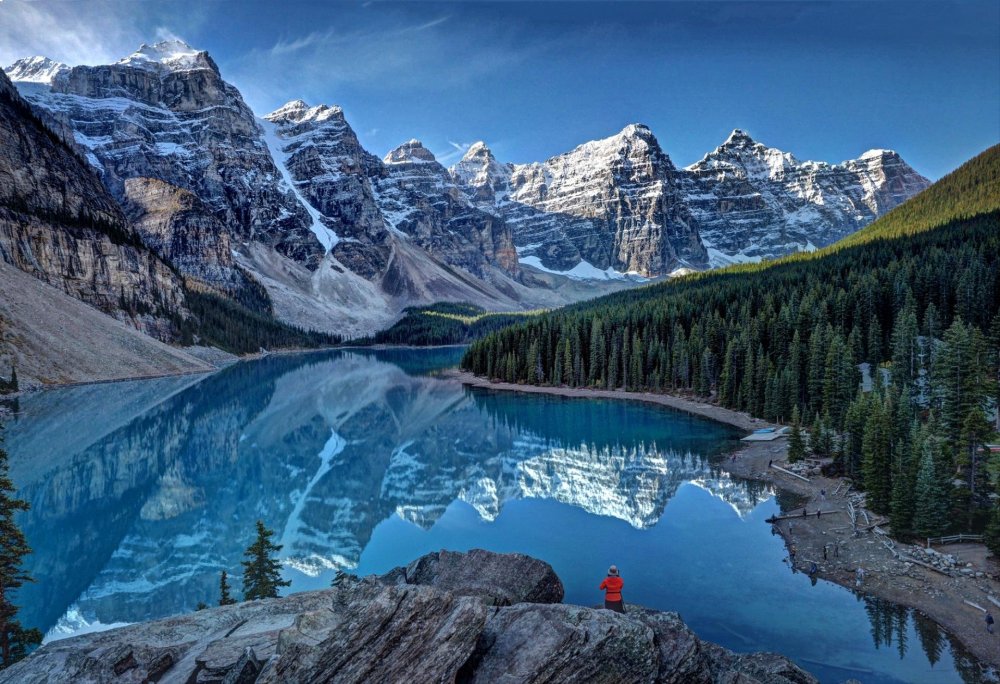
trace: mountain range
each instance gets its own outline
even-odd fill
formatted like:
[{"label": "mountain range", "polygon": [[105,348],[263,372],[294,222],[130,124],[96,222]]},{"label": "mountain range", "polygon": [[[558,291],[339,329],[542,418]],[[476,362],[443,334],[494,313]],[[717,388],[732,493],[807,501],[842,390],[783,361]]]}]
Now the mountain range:
[{"label": "mountain range", "polygon": [[[83,161],[93,178],[83,191],[140,250],[166,269],[155,278],[162,287],[139,316],[115,302],[108,284],[103,295],[82,292],[66,269],[47,269],[42,279],[116,317],[167,340],[185,312],[173,280],[223,296],[294,326],[349,336],[367,335],[394,322],[406,307],[438,301],[465,301],[498,311],[554,307],[662,277],[739,262],[750,262],[827,245],[857,230],[930,184],[894,152],[876,149],[841,164],[801,161],[735,130],[724,143],[687,169],[675,166],[648,127],[633,123],[618,133],[539,163],[500,163],[484,143],[474,143],[456,165],[446,169],[418,140],[407,141],[381,159],[364,149],[340,107],[294,101],[258,118],[208,54],[175,40],[141,48],[111,65],[69,67],[40,56],[19,60],[5,70],[18,92],[7,86],[9,100],[30,103],[29,113],[44,123],[48,136],[66,143],[63,156]],[[0,234],[0,257],[42,277],[26,249],[27,242],[8,231]],[[14,164],[48,164],[22,149]]]}]

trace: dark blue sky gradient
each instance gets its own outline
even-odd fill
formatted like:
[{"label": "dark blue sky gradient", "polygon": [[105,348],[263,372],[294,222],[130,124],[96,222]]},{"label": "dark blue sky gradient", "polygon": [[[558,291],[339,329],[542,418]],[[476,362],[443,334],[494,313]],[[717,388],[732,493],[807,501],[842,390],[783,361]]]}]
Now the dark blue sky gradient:
[{"label": "dark blue sky gradient", "polygon": [[291,98],[342,105],[365,146],[380,155],[409,138],[419,138],[449,164],[466,144],[483,138],[501,159],[521,162],[547,158],[587,140],[613,134],[632,121],[648,124],[677,165],[688,165],[722,142],[733,127],[744,128],[760,141],[804,158],[837,162],[878,146],[896,149],[923,174],[935,179],[1000,139],[1000,2],[860,2],[464,3],[340,3],[280,1],[33,3],[8,0],[0,4],[0,58],[39,53],[69,61],[108,61],[160,36],[175,35],[210,52],[258,113],[266,113]]}]

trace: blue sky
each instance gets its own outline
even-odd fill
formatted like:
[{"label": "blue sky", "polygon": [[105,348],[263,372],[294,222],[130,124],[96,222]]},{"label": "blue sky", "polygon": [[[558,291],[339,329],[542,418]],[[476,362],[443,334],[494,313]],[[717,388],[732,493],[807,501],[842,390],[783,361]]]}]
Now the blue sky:
[{"label": "blue sky", "polygon": [[825,2],[461,3],[342,3],[259,0],[156,1],[0,0],[0,60],[5,64],[20,56],[42,54],[71,63],[108,63],[157,38],[176,36],[212,54],[227,79],[238,86],[253,109],[262,115],[290,99],[341,105],[366,148],[381,155],[407,139],[418,137],[446,163],[454,161],[471,141],[485,140],[501,160],[522,162],[547,158],[588,140],[613,134],[632,121],[648,124],[676,165],[688,165],[722,142],[733,127],[744,128],[760,141],[804,158],[839,162],[876,146],[896,149],[923,174],[935,179],[1000,139],[1000,2]]}]

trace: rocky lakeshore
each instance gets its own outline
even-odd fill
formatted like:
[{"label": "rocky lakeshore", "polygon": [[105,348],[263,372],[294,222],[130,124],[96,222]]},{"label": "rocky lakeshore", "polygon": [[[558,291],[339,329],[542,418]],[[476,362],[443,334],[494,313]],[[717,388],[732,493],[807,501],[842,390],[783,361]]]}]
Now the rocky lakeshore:
[{"label": "rocky lakeshore", "polygon": [[0,672],[0,683],[85,682],[223,682],[230,684],[289,682],[594,682],[811,684],[817,680],[779,654],[737,654],[697,638],[677,614],[634,607],[624,615],[601,609],[563,604],[563,584],[548,564],[524,555],[473,550],[467,553],[437,552],[380,576],[345,577],[331,589],[202,610],[172,618],[51,642],[15,666]]},{"label": "rocky lakeshore", "polygon": [[[736,476],[771,483],[775,488],[801,496],[806,512],[820,509],[825,513],[779,520],[773,528],[796,553],[787,560],[795,571],[805,572],[816,562],[816,577],[917,610],[952,633],[973,656],[989,667],[1000,668],[1000,651],[996,634],[986,633],[983,608],[998,614],[1000,607],[1000,565],[982,544],[955,544],[929,553],[919,545],[901,544],[887,538],[888,524],[880,515],[870,520],[882,526],[859,523],[856,535],[847,512],[849,502],[858,495],[840,480],[811,474],[806,481],[769,466],[773,464],[787,469],[787,439],[743,443],[739,451],[719,464],[722,469]],[[577,398],[613,398],[659,404],[721,422],[750,431],[770,425],[744,413],[682,397],[651,393],[524,385],[490,381],[466,372],[454,371],[448,376],[466,385],[494,390],[549,394]],[[856,586],[856,568],[864,568],[864,578],[860,587]]]},{"label": "rocky lakeshore", "polygon": [[[769,463],[786,468],[787,439],[774,442],[753,443],[722,465],[727,471],[737,476],[769,482],[777,488],[800,495],[805,505],[789,512],[798,515],[803,509],[810,514],[778,520],[773,527],[795,553],[788,556],[795,571],[806,572],[814,562],[818,577],[919,611],[949,631],[980,661],[995,668],[1000,667],[1000,650],[997,636],[985,630],[984,610],[1000,611],[995,601],[1000,600],[1000,565],[982,544],[953,544],[928,550],[919,544],[900,543],[887,536],[888,522],[881,516],[869,515],[870,522],[859,519],[856,535],[848,513],[849,504],[856,505],[856,493],[838,480],[813,474],[807,482],[770,467]],[[858,587],[856,573],[858,567],[864,570],[862,582]],[[817,510],[824,512],[820,517],[813,514]]]}]

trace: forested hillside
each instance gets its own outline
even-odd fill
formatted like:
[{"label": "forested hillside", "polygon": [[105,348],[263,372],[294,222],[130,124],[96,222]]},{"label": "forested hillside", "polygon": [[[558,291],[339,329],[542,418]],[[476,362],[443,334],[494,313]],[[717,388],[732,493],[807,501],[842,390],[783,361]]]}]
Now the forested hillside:
[{"label": "forested hillside", "polygon": [[[994,437],[1000,358],[1000,150],[995,146],[953,173],[863,232],[816,255],[787,258],[770,264],[739,267],[621,293],[545,315],[495,333],[471,345],[462,366],[480,375],[516,382],[690,393],[767,419],[809,425],[814,453],[833,456],[838,467],[867,490],[870,508],[891,515],[894,532],[901,536],[940,534],[948,529],[982,529],[992,511],[994,540],[1000,543],[1000,522],[991,495],[997,491],[998,468],[981,446]],[[862,369],[868,371],[869,382],[862,383]]]},{"label": "forested hillside", "polygon": [[444,302],[425,307],[413,307],[406,309],[404,317],[388,329],[375,333],[374,342],[381,344],[407,344],[419,346],[458,344],[470,342],[509,325],[522,321],[539,312],[489,312],[473,304]]}]

